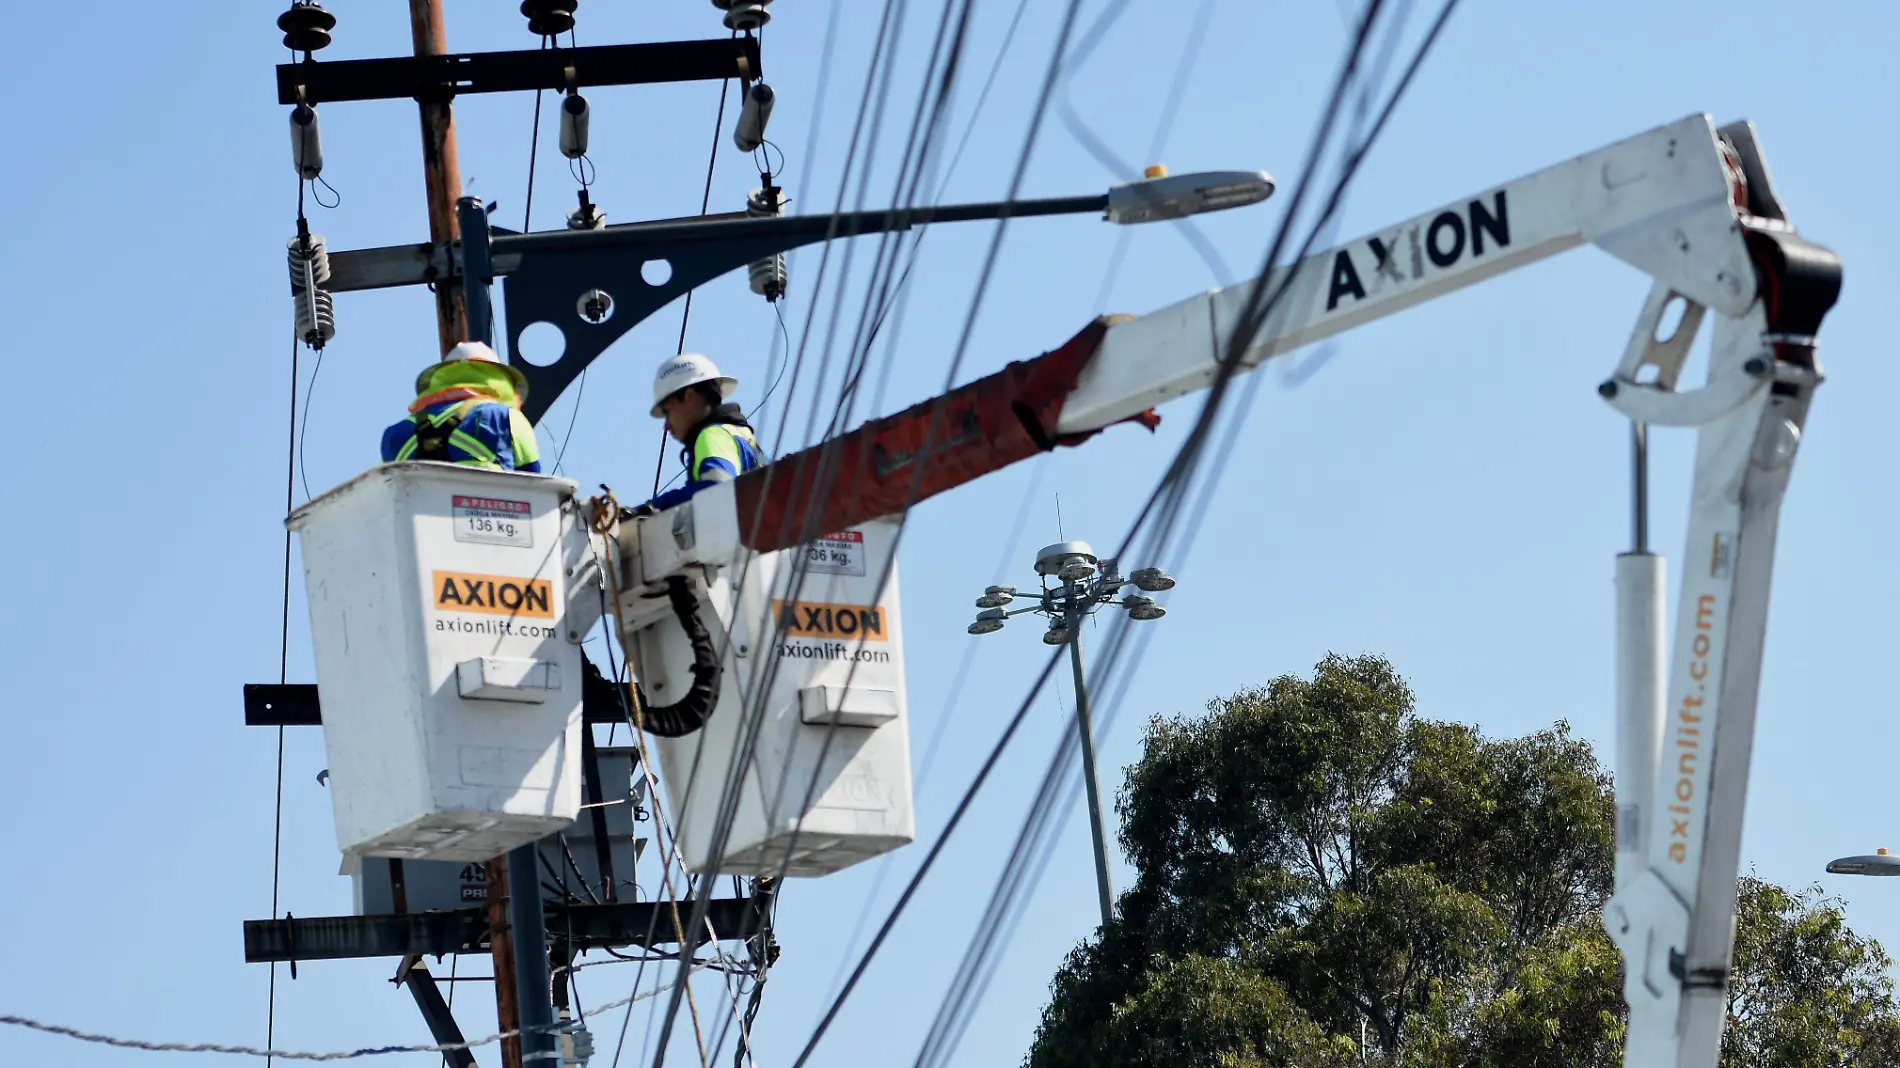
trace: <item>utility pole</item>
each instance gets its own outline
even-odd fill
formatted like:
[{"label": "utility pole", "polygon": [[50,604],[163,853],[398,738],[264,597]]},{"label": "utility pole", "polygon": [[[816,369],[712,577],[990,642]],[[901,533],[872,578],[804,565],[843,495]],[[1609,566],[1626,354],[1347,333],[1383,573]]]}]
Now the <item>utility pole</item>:
[{"label": "utility pole", "polygon": [[[515,1041],[516,1061],[507,1068],[518,1068],[529,1055],[553,1053],[558,1041],[551,1028],[554,1022],[545,919],[540,891],[538,844],[529,842],[488,863],[490,885],[505,889],[507,938],[495,938],[492,944],[496,961],[497,1011],[503,1031],[521,1027],[523,1034]],[[469,235],[468,247],[464,249],[461,294],[469,340],[492,343],[489,286],[492,280],[487,211],[478,197],[460,197],[454,206],[458,232]],[[510,959],[512,982],[503,982],[502,957]],[[498,916],[491,889],[490,916],[493,923]],[[512,1020],[502,1014],[512,1009]]]},{"label": "utility pole", "polygon": [[[408,0],[413,55],[317,64],[311,54],[328,46],[336,20],[314,0],[294,0],[278,22],[295,59],[276,68],[278,104],[289,106],[293,163],[303,181],[319,180],[323,165],[317,106],[352,101],[415,100],[418,107],[430,242],[330,254],[302,219],[290,263],[299,337],[317,348],[334,333],[331,293],[426,283],[434,294],[440,351],[475,340],[515,356],[520,325],[551,322],[567,336],[561,359],[545,367],[510,359],[530,386],[523,412],[533,422],[619,336],[695,287],[741,267],[752,269],[755,292],[774,302],[785,292],[781,253],[810,244],[937,223],[1088,213],[1125,225],[1257,202],[1273,191],[1265,172],[1222,172],[1146,180],[1087,195],[792,217],[757,210],[610,227],[575,226],[552,232],[495,235],[481,198],[463,196],[451,103],[465,94],[532,91],[563,92],[561,151],[570,158],[586,158],[588,104],[579,89],[695,81],[739,81],[746,101],[731,135],[742,152],[763,143],[774,95],[763,79],[758,31],[769,19],[768,0],[714,0],[728,34],[704,39],[566,48],[546,45],[573,24],[574,0],[531,0],[520,5],[542,48],[461,54],[448,51],[443,0]],[[247,928],[247,961],[308,960],[315,931],[337,957],[419,956],[474,950],[485,937],[492,951],[500,1029],[521,1032],[501,1045],[504,1068],[552,1057],[556,1046],[547,904],[541,899],[540,853],[530,844],[484,865],[485,908],[415,908],[416,879],[394,914],[261,921]],[[584,944],[608,947],[651,943],[650,903],[616,901],[610,888],[605,903],[560,902],[560,960]],[[314,686],[246,687],[246,722],[321,724]],[[460,1033],[425,972],[408,965],[418,1005],[437,1038],[450,1043]],[[649,283],[640,266],[657,259],[673,266],[667,282]],[[708,932],[732,927],[742,938],[765,921],[747,915]],[[501,297],[514,337],[497,336],[494,298]],[[675,931],[685,951],[700,943],[697,922]],[[1098,797],[1091,782],[1098,855],[1105,849]],[[721,899],[696,902],[695,917],[709,918]],[[607,839],[601,834],[601,875],[611,881]],[[504,276],[509,284],[497,295],[489,287]],[[760,179],[776,195],[770,173]]]},{"label": "utility pole", "polygon": [[[517,988],[535,972],[547,974],[544,954],[539,968],[520,968],[516,951],[544,953],[545,938],[539,914],[540,898],[532,867],[527,885],[535,912],[531,931],[525,929],[523,910],[512,906],[509,858],[497,857],[487,862],[485,876],[498,1025],[503,1032],[523,1026],[523,1006],[548,1000],[545,982],[538,994]],[[448,248],[459,238],[458,209],[461,183],[451,95],[443,91],[419,96],[420,127],[430,240],[433,247]],[[471,325],[486,333],[486,323],[472,324],[467,320],[465,287],[452,277],[437,280],[434,291],[439,348],[444,355],[459,341],[477,339]],[[443,0],[408,0],[414,54],[421,58],[448,54]],[[530,1035],[503,1040],[501,1054],[504,1068],[521,1068],[524,1047],[540,1048]]]},{"label": "utility pole", "polygon": [[[458,152],[452,113],[452,94],[439,91],[419,96],[421,135],[431,245],[442,249],[459,238],[455,206],[461,193]],[[448,53],[442,0],[408,0],[414,52],[417,57],[441,56]],[[443,354],[468,336],[462,287],[453,280],[438,280],[434,287],[439,344]]]},{"label": "utility pole", "polygon": [[1095,860],[1098,896],[1104,927],[1113,919],[1114,893],[1109,868],[1089,701],[1081,652],[1080,624],[1085,613],[1078,603],[1078,591],[1074,582],[1066,583],[1069,602],[1069,648],[1072,666],[1077,728],[1080,739],[1089,821]]}]

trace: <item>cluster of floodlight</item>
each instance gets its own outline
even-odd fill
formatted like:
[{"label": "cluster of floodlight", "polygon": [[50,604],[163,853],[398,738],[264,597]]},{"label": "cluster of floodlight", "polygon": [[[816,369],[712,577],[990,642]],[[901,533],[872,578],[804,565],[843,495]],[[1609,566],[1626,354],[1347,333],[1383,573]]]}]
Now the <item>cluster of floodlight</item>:
[{"label": "cluster of floodlight", "polygon": [[[1073,621],[1107,603],[1119,603],[1132,620],[1145,621],[1162,618],[1167,612],[1150,594],[1173,589],[1175,580],[1158,567],[1144,567],[1122,577],[1114,560],[1101,561],[1085,542],[1063,542],[1043,548],[1036,566],[1043,583],[1034,603],[1011,610],[1019,592],[1015,585],[991,585],[975,601],[979,614],[966,630],[974,636],[1000,631],[1011,616],[1026,613],[1043,613],[1050,619],[1042,641],[1053,646],[1065,644],[1071,639]],[[1061,585],[1049,585],[1051,578]]]}]

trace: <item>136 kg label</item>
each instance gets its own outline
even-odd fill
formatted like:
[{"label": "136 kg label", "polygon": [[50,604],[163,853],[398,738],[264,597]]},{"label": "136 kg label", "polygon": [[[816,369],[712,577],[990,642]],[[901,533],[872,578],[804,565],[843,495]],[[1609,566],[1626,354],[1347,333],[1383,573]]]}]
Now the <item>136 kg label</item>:
[{"label": "136 kg label", "polygon": [[531,508],[528,502],[456,495],[452,501],[453,535],[456,541],[532,548]]},{"label": "136 kg label", "polygon": [[862,532],[857,531],[842,531],[824,534],[807,547],[807,572],[836,574],[862,577],[866,575],[865,549]]}]

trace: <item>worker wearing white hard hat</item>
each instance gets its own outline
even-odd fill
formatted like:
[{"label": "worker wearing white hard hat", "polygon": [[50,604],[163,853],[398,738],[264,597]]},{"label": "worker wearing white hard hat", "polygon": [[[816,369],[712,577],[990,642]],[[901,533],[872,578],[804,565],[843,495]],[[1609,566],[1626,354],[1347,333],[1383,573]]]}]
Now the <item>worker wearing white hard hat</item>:
[{"label": "worker wearing white hard hat", "polygon": [[474,340],[456,344],[442,360],[424,369],[416,378],[416,397],[409,407],[409,415],[385,430],[382,441],[382,461],[433,460],[501,470],[540,472],[538,444],[533,426],[520,408],[527,394],[527,380],[519,370],[503,362],[489,345]]},{"label": "worker wearing white hard hat", "polygon": [[766,457],[739,405],[728,402],[740,383],[724,373],[705,355],[687,352],[667,360],[657,370],[654,381],[652,415],[665,421],[669,434],[682,445],[687,478],[686,484],[654,498],[649,504],[654,509],[670,508],[709,486],[733,479],[766,463]]}]

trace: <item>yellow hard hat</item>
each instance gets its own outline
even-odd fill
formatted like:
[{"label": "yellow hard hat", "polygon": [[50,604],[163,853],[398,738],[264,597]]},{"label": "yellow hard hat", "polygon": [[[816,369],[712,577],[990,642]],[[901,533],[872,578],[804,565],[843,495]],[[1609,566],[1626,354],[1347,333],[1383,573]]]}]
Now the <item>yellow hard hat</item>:
[{"label": "yellow hard hat", "polygon": [[525,375],[518,369],[504,362],[488,344],[477,341],[464,341],[453,347],[440,362],[429,366],[419,373],[416,383],[416,391],[420,393],[426,390],[433,375],[442,368],[458,362],[481,362],[495,364],[505,371],[513,385],[518,397],[525,399],[528,391],[528,385]]}]

